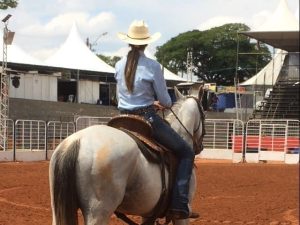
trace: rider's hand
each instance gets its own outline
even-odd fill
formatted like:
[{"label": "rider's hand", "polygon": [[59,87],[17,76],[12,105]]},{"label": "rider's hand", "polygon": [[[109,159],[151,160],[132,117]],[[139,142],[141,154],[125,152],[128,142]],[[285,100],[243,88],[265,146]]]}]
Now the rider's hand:
[{"label": "rider's hand", "polygon": [[154,106],[157,111],[160,110],[164,110],[167,108],[165,107],[162,105],[161,105],[159,101],[154,101],[153,106],[154,104]]}]

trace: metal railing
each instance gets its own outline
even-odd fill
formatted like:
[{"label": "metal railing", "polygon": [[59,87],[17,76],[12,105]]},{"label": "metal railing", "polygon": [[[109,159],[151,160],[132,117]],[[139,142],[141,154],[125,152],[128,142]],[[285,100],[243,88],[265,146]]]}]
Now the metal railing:
[{"label": "metal railing", "polygon": [[[227,119],[208,119],[205,121],[206,127],[206,134],[203,141],[205,155],[209,154],[220,159],[220,154],[226,154],[226,157],[234,157],[234,154],[246,156],[253,153],[257,154],[257,160],[278,160],[282,161],[286,158],[286,154],[299,154],[299,120],[257,120],[259,119],[249,120],[245,125],[241,120]],[[17,152],[54,150],[64,139],[75,132],[90,126],[100,124],[106,124],[112,117],[78,117],[75,122],[69,122],[51,121],[47,123],[40,120],[17,120],[14,124],[12,120],[8,120],[6,124],[9,124],[7,150]]]},{"label": "metal railing", "polygon": [[204,142],[203,144],[205,149],[216,150],[216,149],[227,150],[233,150],[236,152],[242,152],[243,146],[243,139],[244,125],[241,120],[227,119],[208,119],[205,121],[206,127],[206,134],[204,138]]},{"label": "metal railing", "polygon": [[87,127],[94,125],[100,125],[107,124],[107,122],[112,118],[110,117],[93,117],[84,116],[76,118],[75,122],[76,126],[76,131],[78,131]]},{"label": "metal railing", "polygon": [[5,138],[2,137],[4,142],[0,146],[0,151],[12,151],[14,148],[14,121],[10,119],[6,119],[6,120],[2,122],[5,123],[4,130],[5,128],[5,132],[3,132],[3,135],[5,135]]},{"label": "metal railing", "polygon": [[264,119],[266,120],[249,120],[246,125],[246,144],[245,148],[246,152],[261,151],[286,151],[291,148],[299,146],[299,120],[270,120]]},{"label": "metal railing", "polygon": [[51,121],[50,121],[47,124],[47,150],[53,150],[67,137],[75,132],[75,124],[72,122]]},{"label": "metal railing", "polygon": [[46,123],[45,121],[37,120],[17,120],[15,123],[15,150],[31,150],[29,151],[38,150],[46,150]]}]

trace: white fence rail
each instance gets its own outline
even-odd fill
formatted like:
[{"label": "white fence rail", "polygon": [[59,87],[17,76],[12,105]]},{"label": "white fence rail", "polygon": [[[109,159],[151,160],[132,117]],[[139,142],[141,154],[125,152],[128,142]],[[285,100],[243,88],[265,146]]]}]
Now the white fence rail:
[{"label": "white fence rail", "polygon": [[31,161],[46,160],[46,122],[39,120],[17,120],[15,123],[15,160],[20,161]]},{"label": "white fence rail", "polygon": [[83,117],[78,117],[75,122],[76,124],[76,131],[78,131],[85,128],[94,125],[98,125],[105,124],[112,118],[110,117],[89,117],[85,116]]},{"label": "white fence rail", "polygon": [[72,122],[51,121],[50,121],[47,124],[47,150],[53,150],[67,137],[75,132],[75,124]]},{"label": "white fence rail", "polygon": [[5,140],[2,141],[6,142],[1,145],[5,148],[1,149],[0,150],[0,161],[13,161],[14,157],[14,142],[15,144],[14,138],[15,140],[14,133],[15,133],[14,128],[14,121],[10,119],[8,119],[3,123],[7,124],[5,126],[6,131],[4,132],[5,134]]},{"label": "white fence rail", "polygon": [[299,120],[249,120],[246,125],[245,155],[246,162],[271,161],[283,161],[287,163],[299,163]]},{"label": "white fence rail", "polygon": [[15,149],[18,150],[28,150],[32,151],[37,150],[46,150],[46,123],[45,121],[37,120],[17,120],[15,124]]},{"label": "white fence rail", "polygon": [[67,137],[75,132],[75,124],[72,122],[51,121],[50,121],[47,124],[47,146],[46,159],[50,159],[56,147]]},{"label": "white fence rail", "polygon": [[227,119],[207,119],[205,122],[206,129],[206,133],[203,144],[204,145],[204,149],[200,155],[201,158],[216,159],[229,159],[238,162],[242,160],[243,147],[243,143],[244,137],[243,138],[244,129],[244,125],[241,120]]},{"label": "white fence rail", "polygon": [[[203,142],[204,149],[199,157],[209,159],[227,159],[236,162],[240,162],[245,159],[246,162],[255,162],[273,160],[288,163],[299,163],[299,120],[249,120],[245,125],[241,120],[219,119],[206,119],[206,135]],[[37,120],[17,120],[14,124],[12,120],[8,120],[8,128],[7,149],[0,151],[0,161],[29,161],[50,159],[53,152],[59,143],[74,132],[96,124],[106,124],[112,117],[85,117],[78,117],[75,122],[68,122],[52,121],[48,122]]]}]

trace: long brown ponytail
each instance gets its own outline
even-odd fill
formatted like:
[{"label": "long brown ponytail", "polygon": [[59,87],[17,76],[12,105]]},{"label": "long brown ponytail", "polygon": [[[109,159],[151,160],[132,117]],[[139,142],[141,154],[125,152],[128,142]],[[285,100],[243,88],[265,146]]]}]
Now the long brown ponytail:
[{"label": "long brown ponytail", "polygon": [[125,68],[125,82],[129,93],[132,93],[134,88],[134,85],[135,75],[137,67],[140,54],[139,50],[140,51],[145,49],[146,45],[139,45],[141,46],[134,45],[130,45],[131,49],[128,53],[127,58],[127,60]]}]

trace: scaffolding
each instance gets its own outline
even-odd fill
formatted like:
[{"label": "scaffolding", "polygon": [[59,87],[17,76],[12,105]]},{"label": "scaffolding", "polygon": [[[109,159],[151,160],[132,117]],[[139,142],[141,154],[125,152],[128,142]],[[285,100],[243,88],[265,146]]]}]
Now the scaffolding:
[{"label": "scaffolding", "polygon": [[11,44],[14,36],[14,32],[9,31],[7,25],[8,25],[8,21],[11,16],[9,13],[2,21],[4,23],[3,38],[3,55],[2,62],[1,75],[0,100],[0,148],[5,151],[7,147],[8,132],[8,128],[7,124],[9,112],[9,75],[7,72],[7,46]]}]

